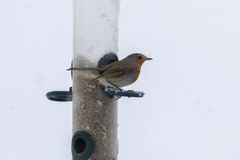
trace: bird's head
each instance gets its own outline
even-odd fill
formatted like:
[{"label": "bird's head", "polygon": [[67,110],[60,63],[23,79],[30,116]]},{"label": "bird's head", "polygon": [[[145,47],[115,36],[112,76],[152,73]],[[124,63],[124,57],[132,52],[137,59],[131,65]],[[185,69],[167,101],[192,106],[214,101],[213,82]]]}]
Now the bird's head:
[{"label": "bird's head", "polygon": [[149,58],[144,55],[144,54],[139,53],[135,53],[130,55],[126,58],[132,61],[135,61],[136,62],[138,66],[140,66],[147,60],[152,60],[152,58]]}]

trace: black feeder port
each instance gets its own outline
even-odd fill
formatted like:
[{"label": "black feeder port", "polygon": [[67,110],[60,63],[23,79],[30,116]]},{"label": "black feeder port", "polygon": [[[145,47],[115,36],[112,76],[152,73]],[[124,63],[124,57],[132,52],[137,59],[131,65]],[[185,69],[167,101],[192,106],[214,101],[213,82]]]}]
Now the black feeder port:
[{"label": "black feeder port", "polygon": [[95,147],[95,143],[91,135],[88,133],[84,131],[78,131],[73,135],[71,148],[72,152],[73,160],[88,160],[93,152]]}]

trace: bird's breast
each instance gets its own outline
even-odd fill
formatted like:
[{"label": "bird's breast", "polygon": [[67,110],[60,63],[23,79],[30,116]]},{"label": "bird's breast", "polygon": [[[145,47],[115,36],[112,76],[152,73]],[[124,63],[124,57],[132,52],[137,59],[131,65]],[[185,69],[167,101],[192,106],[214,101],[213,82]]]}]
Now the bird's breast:
[{"label": "bird's breast", "polygon": [[138,79],[140,72],[140,71],[139,69],[136,73],[135,77],[133,78],[133,82],[134,82]]}]

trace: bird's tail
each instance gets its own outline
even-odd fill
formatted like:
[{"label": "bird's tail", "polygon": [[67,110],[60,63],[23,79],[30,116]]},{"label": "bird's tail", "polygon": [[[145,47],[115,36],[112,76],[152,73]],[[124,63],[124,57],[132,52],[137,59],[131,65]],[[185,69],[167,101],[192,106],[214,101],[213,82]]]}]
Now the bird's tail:
[{"label": "bird's tail", "polygon": [[72,67],[72,68],[67,69],[67,71],[71,70],[75,70],[88,71],[97,71],[100,69],[98,68],[89,68],[85,67],[79,68]]},{"label": "bird's tail", "polygon": [[82,67],[78,68],[73,67],[68,69],[67,70],[67,71],[74,70],[84,71],[89,72],[94,75],[99,76],[102,72],[102,68],[99,68],[95,67],[97,68],[91,67],[93,68],[89,67],[90,68],[86,67],[84,67],[80,68]]}]

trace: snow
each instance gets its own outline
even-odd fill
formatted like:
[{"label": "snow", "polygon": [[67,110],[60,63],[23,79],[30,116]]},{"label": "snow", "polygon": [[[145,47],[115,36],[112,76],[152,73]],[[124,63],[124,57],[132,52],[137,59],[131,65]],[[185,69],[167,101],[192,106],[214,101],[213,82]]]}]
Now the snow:
[{"label": "snow", "polygon": [[[134,52],[141,52],[154,59],[143,64],[141,74],[137,82],[124,89],[145,91],[144,98],[122,98],[118,100],[119,120],[119,160],[125,160],[139,159],[144,160],[184,160],[188,159],[201,160],[235,160],[240,159],[240,84],[240,71],[239,67],[240,55],[240,24],[239,13],[240,2],[234,0],[170,1],[133,1],[121,0],[120,5],[119,30],[119,60]],[[72,113],[71,102],[61,103],[47,100],[45,95],[48,91],[57,90],[67,90],[71,84],[70,72],[65,71],[71,64],[73,49],[73,1],[48,1],[44,0],[40,1],[33,0],[11,1],[2,0],[0,7],[0,51],[1,55],[0,64],[1,85],[0,118],[0,159],[20,159],[51,160],[55,159],[62,160],[71,159]]]}]

